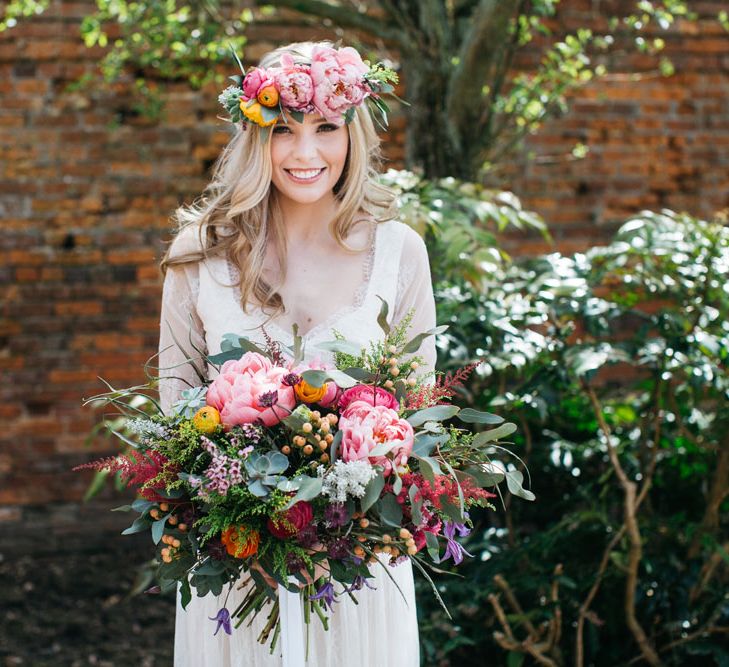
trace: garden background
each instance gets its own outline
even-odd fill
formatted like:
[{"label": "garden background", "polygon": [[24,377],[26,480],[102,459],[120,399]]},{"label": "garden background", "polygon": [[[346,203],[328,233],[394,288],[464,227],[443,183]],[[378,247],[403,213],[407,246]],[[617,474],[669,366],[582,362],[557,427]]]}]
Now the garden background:
[{"label": "garden background", "polygon": [[226,43],[232,41],[248,65],[279,44],[302,39],[341,39],[375,58],[390,57],[402,74],[398,92],[414,106],[393,108],[385,145],[387,181],[401,192],[402,217],[424,235],[429,246],[440,320],[452,326],[439,342],[440,368],[449,371],[477,358],[485,361],[464,387],[463,402],[501,414],[519,425],[513,448],[528,465],[536,504],[506,497],[506,507],[476,517],[465,579],[440,579],[453,619],[446,619],[424,585],[419,595],[424,665],[729,665],[729,597],[727,350],[729,346],[729,238],[729,19],[724,2],[423,0],[224,2],[29,1],[5,3],[0,23],[0,356],[3,430],[0,439],[0,572],[7,583],[0,593],[0,656],[6,665],[171,665],[173,606],[170,598],[130,597],[136,571],[152,554],[146,542],[119,536],[129,518],[109,511],[125,498],[109,484],[83,503],[91,479],[71,467],[114,450],[100,433],[88,438],[101,413],[82,407],[83,399],[103,390],[99,376],[119,387],[143,381],[142,365],[157,349],[161,279],[157,264],[171,235],[170,213],[199,194],[228,133],[216,103],[223,84],[208,77],[235,73]]}]

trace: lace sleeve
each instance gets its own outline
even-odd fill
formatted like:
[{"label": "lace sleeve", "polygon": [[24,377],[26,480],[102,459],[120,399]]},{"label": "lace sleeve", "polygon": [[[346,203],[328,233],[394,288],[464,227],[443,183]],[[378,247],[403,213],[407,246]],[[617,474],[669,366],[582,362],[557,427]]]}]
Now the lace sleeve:
[{"label": "lace sleeve", "polygon": [[[414,309],[410,330],[413,334],[422,333],[436,326],[435,305],[427,249],[423,240],[414,230],[408,228],[403,243],[398,278],[398,285],[393,320],[396,325],[410,310]],[[431,336],[422,343],[417,353],[424,358],[423,372],[434,371],[436,360],[435,338]]]},{"label": "lace sleeve", "polygon": [[[161,406],[164,413],[169,414],[171,406],[185,389],[201,384],[202,378],[206,377],[206,364],[201,358],[201,354],[207,354],[204,326],[197,312],[197,293],[199,288],[198,267],[197,263],[170,266],[166,274],[163,287],[160,321],[159,354],[158,358],[159,372],[159,389]],[[178,239],[173,244],[173,252]]]}]

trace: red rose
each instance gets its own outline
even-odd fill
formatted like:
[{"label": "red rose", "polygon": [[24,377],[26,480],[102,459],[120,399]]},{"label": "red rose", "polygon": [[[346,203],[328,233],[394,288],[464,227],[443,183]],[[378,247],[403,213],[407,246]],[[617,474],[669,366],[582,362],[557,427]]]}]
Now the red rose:
[{"label": "red rose", "polygon": [[313,518],[313,512],[312,507],[307,501],[300,501],[284,512],[280,513],[274,517],[269,518],[267,525],[269,532],[276,537],[280,539],[286,539],[297,534],[305,527],[310,524]]}]

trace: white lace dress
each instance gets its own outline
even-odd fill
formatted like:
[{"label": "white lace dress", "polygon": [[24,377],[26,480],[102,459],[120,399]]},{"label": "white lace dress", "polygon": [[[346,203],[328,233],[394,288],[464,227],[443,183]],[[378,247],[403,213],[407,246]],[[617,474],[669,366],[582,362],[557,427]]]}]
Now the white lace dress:
[{"label": "white lace dress", "polygon": [[[166,413],[186,384],[200,384],[189,364],[180,365],[184,357],[174,340],[191,350],[192,345],[211,354],[219,353],[223,334],[230,333],[245,335],[262,346],[265,342],[260,327],[266,316],[256,308],[244,314],[231,279],[235,274],[224,258],[210,258],[206,261],[169,268],[164,282],[160,339],[160,368],[160,384],[162,406]],[[332,328],[363,346],[384,336],[376,321],[381,305],[378,294],[390,304],[390,324],[396,323],[412,308],[416,309],[411,330],[416,333],[435,327],[435,309],[426,248],[418,234],[401,222],[391,221],[376,225],[360,285],[347,304],[307,331],[302,327],[306,359],[330,360],[329,353],[316,349],[317,343],[333,339]],[[380,566],[373,566],[375,591],[365,588],[358,593],[356,605],[344,594],[334,606],[326,632],[317,618],[313,618],[309,628],[308,665],[319,667],[416,667],[420,661],[412,566],[407,562],[389,569],[405,598]],[[235,589],[225,603],[225,589],[220,599],[210,595],[200,599],[195,595],[185,611],[178,603],[175,636],[175,667],[270,667],[283,665],[279,645],[273,655],[255,640],[265,622],[265,612],[248,627],[244,624],[229,636],[222,631],[213,636],[216,625],[212,620],[224,603],[232,613],[244,593]],[[196,229],[186,228],[173,240],[172,255],[200,248]],[[272,321],[265,325],[269,336],[290,346],[293,334]],[[425,369],[434,367],[435,355],[433,338],[428,338],[419,352],[426,360]],[[210,366],[203,370],[212,378],[217,371]]]}]

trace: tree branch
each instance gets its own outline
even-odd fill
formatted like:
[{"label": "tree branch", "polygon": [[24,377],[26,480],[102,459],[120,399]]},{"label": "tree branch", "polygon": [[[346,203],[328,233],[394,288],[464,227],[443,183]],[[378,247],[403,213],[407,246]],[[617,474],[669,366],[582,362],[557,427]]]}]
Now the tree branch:
[{"label": "tree branch", "polygon": [[635,600],[638,578],[638,571],[642,555],[642,543],[636,513],[637,506],[636,497],[636,484],[628,478],[619,460],[617,452],[611,440],[612,436],[610,429],[604,417],[603,410],[593,388],[583,378],[582,385],[590,400],[601,430],[605,438],[609,458],[624,491],[624,524],[630,542],[625,590],[624,607],[626,622],[637,643],[644,658],[649,664],[658,667],[662,664],[658,654],[642,628],[636,616],[635,609]]},{"label": "tree branch", "polygon": [[455,136],[470,112],[475,108],[480,109],[482,98],[480,92],[488,71],[502,41],[493,37],[505,30],[514,9],[518,4],[518,0],[481,0],[475,10],[471,19],[471,25],[461,44],[458,54],[458,63],[448,83],[446,111],[453,134],[452,139],[454,146],[460,147],[460,137]]},{"label": "tree branch", "polygon": [[339,26],[353,29],[362,30],[374,36],[382,38],[403,46],[402,32],[390,26],[385,22],[365,13],[354,11],[341,6],[333,5],[321,0],[254,0],[257,6],[266,5],[295,10],[301,13],[330,19]]}]

